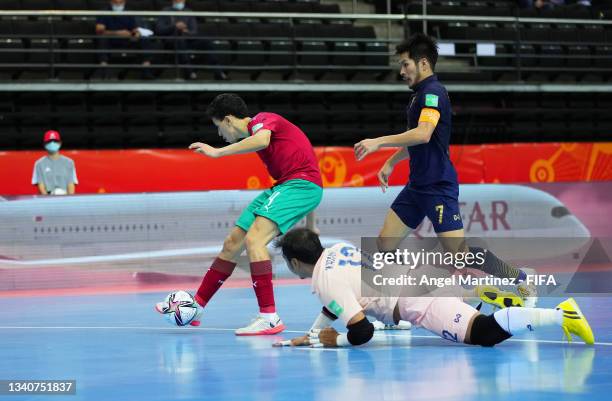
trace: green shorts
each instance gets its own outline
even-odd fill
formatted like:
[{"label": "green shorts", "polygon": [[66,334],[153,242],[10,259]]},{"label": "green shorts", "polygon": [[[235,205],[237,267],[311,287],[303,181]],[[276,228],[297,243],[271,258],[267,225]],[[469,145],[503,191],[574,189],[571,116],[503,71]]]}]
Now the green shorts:
[{"label": "green shorts", "polygon": [[248,231],[257,216],[265,217],[275,223],[278,227],[281,234],[285,233],[304,217],[318,206],[322,198],[323,189],[317,185],[309,181],[298,179],[294,179],[283,183],[265,191],[255,198],[242,213],[236,222],[236,226]]}]

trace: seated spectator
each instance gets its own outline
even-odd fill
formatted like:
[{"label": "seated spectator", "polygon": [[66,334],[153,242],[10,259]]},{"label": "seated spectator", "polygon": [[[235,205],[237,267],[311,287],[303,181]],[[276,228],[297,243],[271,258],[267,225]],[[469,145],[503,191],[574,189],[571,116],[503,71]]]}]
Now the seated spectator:
[{"label": "seated spectator", "polygon": [[[155,30],[155,35],[172,37],[163,41],[166,48],[171,48],[177,50],[177,62],[182,65],[190,65],[193,57],[188,51],[197,49],[210,50],[210,42],[203,40],[197,40],[193,38],[197,36],[198,25],[194,16],[163,16],[157,19]],[[164,8],[163,11],[192,11],[185,7],[185,0],[171,0],[171,5]],[[184,72],[185,79],[197,79],[197,73],[188,67]],[[214,65],[218,65],[218,59],[212,54],[207,54],[208,63]],[[222,70],[218,69],[215,72],[215,78],[222,80],[228,79]]]},{"label": "seated spectator", "polygon": [[[103,51],[110,49],[129,49],[146,50],[150,48],[149,40],[141,38],[141,31],[134,16],[121,15],[125,8],[126,0],[110,0],[110,9],[118,14],[111,16],[101,16],[96,19],[96,34],[100,36],[97,41],[97,47],[99,51],[98,58],[101,65],[106,66],[109,61],[109,54]],[[146,67],[151,66],[151,56],[145,53],[142,57],[142,64]],[[153,79],[153,74],[147,67],[143,71],[143,79]]]},{"label": "seated spectator", "polygon": [[534,7],[538,9],[550,9],[559,6],[565,6],[565,0],[519,0],[519,6],[522,8],[530,8]]},{"label": "seated spectator", "polygon": [[60,150],[62,142],[58,131],[50,130],[44,133],[43,144],[48,153],[47,155],[37,160],[34,166],[32,180],[32,184],[36,186],[40,195],[71,195],[75,193],[75,185],[78,184],[76,173],[75,165],[73,160],[60,154]]}]

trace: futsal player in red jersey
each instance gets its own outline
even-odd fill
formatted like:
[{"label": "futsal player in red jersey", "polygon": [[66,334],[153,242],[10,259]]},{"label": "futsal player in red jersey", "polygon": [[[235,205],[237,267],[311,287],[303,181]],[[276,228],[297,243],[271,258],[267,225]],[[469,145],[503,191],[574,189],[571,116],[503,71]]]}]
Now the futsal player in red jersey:
[{"label": "futsal player in red jersey", "polygon": [[[244,101],[236,94],[220,94],[208,106],[207,113],[217,127],[219,133],[230,145],[218,148],[199,142],[191,144],[189,148],[200,154],[214,158],[238,154],[256,152],[275,181],[274,186],[257,196],[242,213],[224,241],[223,248],[208,270],[195,296],[199,309],[191,325],[199,325],[204,307],[233,271],[238,257],[246,246],[253,286],[259,306],[259,315],[247,326],[236,330],[236,335],[266,335],[279,333],[286,328],[276,312],[272,280],[272,265],[266,244],[279,235],[285,233],[320,204],[322,197],[322,180],[314,150],[308,138],[299,128],[278,114],[262,112],[251,117]],[[162,314],[167,306],[163,302],[156,305],[156,309]]]}]

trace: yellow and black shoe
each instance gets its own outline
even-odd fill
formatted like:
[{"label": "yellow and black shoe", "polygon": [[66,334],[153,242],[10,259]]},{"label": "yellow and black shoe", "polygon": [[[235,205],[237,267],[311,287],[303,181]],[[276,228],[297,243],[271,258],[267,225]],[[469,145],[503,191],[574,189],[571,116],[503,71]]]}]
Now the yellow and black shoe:
[{"label": "yellow and black shoe", "polygon": [[507,291],[503,291],[496,287],[492,286],[479,286],[475,288],[477,296],[484,302],[495,306],[501,309],[508,307],[524,307],[523,299],[518,295],[512,292]]},{"label": "yellow and black shoe", "polygon": [[568,342],[572,342],[572,338],[571,334],[574,334],[581,338],[586,344],[593,345],[595,341],[593,332],[588,322],[573,298],[569,298],[561,303],[555,308],[563,311],[563,319],[562,328],[566,337],[567,337]]}]

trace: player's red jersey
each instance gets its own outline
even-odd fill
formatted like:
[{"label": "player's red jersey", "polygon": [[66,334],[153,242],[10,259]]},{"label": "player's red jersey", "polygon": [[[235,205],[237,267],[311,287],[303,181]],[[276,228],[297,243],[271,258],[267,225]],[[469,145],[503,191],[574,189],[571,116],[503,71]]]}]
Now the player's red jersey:
[{"label": "player's red jersey", "polygon": [[299,128],[278,114],[262,112],[254,116],[248,125],[249,135],[255,135],[260,129],[266,129],[272,131],[269,147],[256,152],[266,166],[269,173],[279,184],[294,179],[300,179],[309,181],[317,185],[322,186],[321,176],[314,150],[308,138]]}]

